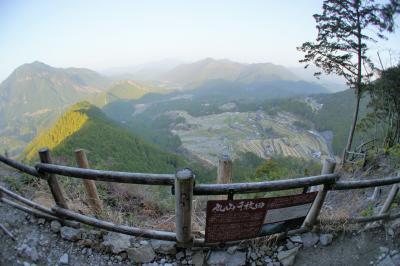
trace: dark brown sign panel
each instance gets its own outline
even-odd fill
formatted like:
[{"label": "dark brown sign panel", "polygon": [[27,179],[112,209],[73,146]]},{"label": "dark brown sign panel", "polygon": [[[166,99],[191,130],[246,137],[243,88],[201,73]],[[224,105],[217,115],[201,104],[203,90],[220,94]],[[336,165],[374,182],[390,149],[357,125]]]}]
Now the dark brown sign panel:
[{"label": "dark brown sign panel", "polygon": [[207,202],[207,210],[205,240],[208,243],[223,242],[253,238],[262,235],[267,235],[290,230],[299,227],[302,223],[308,212],[317,194],[317,192],[303,194],[279,197],[254,199],[234,200],[215,200]]},{"label": "dark brown sign panel", "polygon": [[205,239],[206,243],[224,242],[249,238],[256,237],[259,233],[264,220],[267,206],[266,199],[247,199],[243,200],[215,200],[207,202],[207,209],[206,226]]}]

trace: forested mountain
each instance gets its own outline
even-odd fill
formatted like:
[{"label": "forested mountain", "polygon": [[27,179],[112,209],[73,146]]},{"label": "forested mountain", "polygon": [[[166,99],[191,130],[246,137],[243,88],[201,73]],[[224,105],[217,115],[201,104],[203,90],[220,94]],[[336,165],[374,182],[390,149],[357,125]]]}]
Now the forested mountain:
[{"label": "forested mountain", "polygon": [[29,64],[25,64],[17,68],[5,81],[0,84],[0,150],[7,149],[10,154],[16,154],[41,131],[51,125],[70,105],[85,99],[100,107],[118,99],[137,99],[148,93],[155,92],[161,93],[167,91],[163,89],[145,86],[134,81],[126,80],[112,82],[103,76],[89,69],[77,68],[55,68],[40,62],[34,62]]},{"label": "forested mountain", "polygon": [[36,134],[59,116],[63,109],[74,103],[105,90],[109,84],[108,80],[95,72],[88,69],[76,68],[55,68],[40,62],[34,62],[32,63],[23,65],[14,70],[10,76],[0,84],[0,149],[8,149],[8,151],[15,154],[26,142],[31,140]]},{"label": "forested mountain", "polygon": [[102,107],[114,101],[119,100],[131,100],[138,99],[147,94],[152,93],[158,93],[163,94],[169,92],[168,90],[156,87],[152,87],[143,85],[137,82],[130,80],[121,80],[123,81],[118,81],[111,84],[109,88],[105,91],[94,96],[88,100],[98,107]]},{"label": "forested mountain", "polygon": [[[263,160],[280,156],[291,156],[300,160],[311,160],[340,153],[347,136],[348,124],[351,120],[353,95],[351,90],[328,95],[325,88],[317,84],[299,80],[281,67],[268,64],[257,64],[247,65],[224,60],[205,59],[201,62],[176,67],[187,66],[195,72],[182,69],[181,77],[193,78],[194,72],[203,73],[204,80],[193,87],[189,84],[186,90],[170,90],[129,80],[123,80],[111,82],[94,72],[82,69],[57,69],[38,62],[21,66],[2,84],[4,100],[9,93],[15,103],[17,98],[26,99],[28,108],[39,108],[42,103],[46,108],[29,113],[15,114],[15,118],[6,118],[7,125],[2,128],[1,144],[5,147],[23,147],[37,135],[23,153],[23,157],[28,160],[35,158],[37,150],[45,145],[51,148],[56,158],[61,159],[61,163],[73,164],[72,151],[77,148],[87,148],[91,153],[92,166],[118,170],[154,172],[173,172],[176,167],[192,165],[204,177],[212,177],[215,173],[208,172],[216,165],[218,156],[227,151],[233,156],[239,168],[243,167],[241,154],[252,154]],[[30,105],[42,92],[48,97],[46,101]],[[72,107],[65,113],[66,108],[82,98],[91,103],[81,103]],[[326,139],[323,131],[331,132],[332,137]],[[361,107],[361,115],[365,113],[366,100]],[[240,178],[247,176],[239,169]],[[361,140],[363,136],[357,134],[356,141]],[[254,164],[260,165],[260,161],[255,159]],[[9,110],[18,109],[10,105]],[[52,96],[51,91],[58,97]]]},{"label": "forested mountain", "polygon": [[[269,63],[262,63],[248,64],[236,62],[225,59],[218,60],[210,58],[191,63],[179,65],[171,70],[151,76],[151,79],[155,80],[173,87],[179,87],[185,89],[195,88],[202,85],[205,81],[216,80],[234,81],[242,83],[248,83],[270,81],[283,80],[298,81],[300,79],[288,69],[282,66]],[[142,75],[142,77],[139,72],[134,74],[136,78],[144,80],[149,79],[149,74]]]},{"label": "forested mountain", "polygon": [[278,98],[282,98],[321,93],[327,93],[326,89],[319,84],[302,81],[284,80],[260,80],[249,82],[221,80],[211,80],[205,82],[197,87],[196,89],[188,91],[198,98],[207,98],[209,99],[215,97],[219,99],[230,100],[236,100],[240,99],[255,100]]},{"label": "forested mountain", "polygon": [[70,165],[74,165],[74,149],[81,148],[87,150],[89,155],[92,167],[97,168],[124,171],[128,171],[162,173],[174,173],[178,167],[186,167],[191,166],[201,177],[206,178],[205,169],[198,164],[189,162],[177,155],[163,151],[134,134],[115,122],[106,117],[100,109],[87,102],[81,102],[74,105],[57,120],[51,127],[39,134],[26,148],[20,157],[27,161],[38,161],[37,151],[43,147],[48,147],[51,151],[54,158],[58,163]]},{"label": "forested mountain", "polygon": [[49,110],[67,105],[80,100],[92,94],[100,92],[106,89],[108,85],[108,80],[95,72],[87,69],[73,68],[55,68],[40,62],[34,62],[30,64],[25,64],[19,67],[4,81],[0,84],[0,103],[1,113],[7,117],[13,117],[34,115],[35,112]]}]

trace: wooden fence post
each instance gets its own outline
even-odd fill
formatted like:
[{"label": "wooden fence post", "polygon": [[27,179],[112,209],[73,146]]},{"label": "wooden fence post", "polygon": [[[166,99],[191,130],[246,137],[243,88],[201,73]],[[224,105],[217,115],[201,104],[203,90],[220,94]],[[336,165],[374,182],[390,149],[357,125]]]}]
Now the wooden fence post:
[{"label": "wooden fence post", "polygon": [[[304,221],[303,226],[304,227],[312,227],[316,220],[319,214],[323,204],[328,191],[327,185],[324,184],[319,186],[319,190],[316,198],[313,203],[307,216]],[[335,170],[336,163],[334,160],[330,159],[326,159],[323,164],[321,174],[330,174],[334,173],[334,168]]]},{"label": "wooden fence post", "polygon": [[[57,205],[63,208],[68,209],[68,207],[65,199],[63,195],[63,192],[59,183],[58,182],[56,175],[52,174],[46,174],[47,178],[47,182],[50,188],[50,190],[52,194],[56,204]],[[47,148],[43,148],[39,150],[39,154],[40,160],[43,163],[47,163],[51,164],[52,162],[49,150]]]},{"label": "wooden fence post", "polygon": [[[389,210],[400,188],[399,184],[393,184],[390,191],[389,192],[384,204],[381,209],[379,214],[382,215],[388,213]],[[399,171],[398,176],[400,176],[400,172]]]},{"label": "wooden fence post", "polygon": [[[90,206],[95,213],[99,213],[102,211],[103,207],[102,201],[100,199],[97,190],[96,185],[94,180],[83,179],[83,183],[86,191],[87,200],[88,200]],[[82,168],[90,168],[89,165],[85,151],[82,149],[79,149],[75,150],[75,155],[76,161],[79,167]]]},{"label": "wooden fence post", "polygon": [[176,223],[175,221],[176,229],[176,238],[178,246],[183,247],[188,247],[192,246],[193,242],[192,227],[192,208],[193,190],[195,179],[195,177],[191,169],[186,168],[177,171],[175,178],[175,207]]},{"label": "wooden fence post", "polygon": [[[217,183],[220,184],[227,184],[232,182],[232,162],[228,155],[223,155],[221,159],[219,161],[217,177]],[[227,198],[223,195],[222,195],[218,197],[220,200],[223,200]],[[228,198],[229,200],[229,195]]]}]

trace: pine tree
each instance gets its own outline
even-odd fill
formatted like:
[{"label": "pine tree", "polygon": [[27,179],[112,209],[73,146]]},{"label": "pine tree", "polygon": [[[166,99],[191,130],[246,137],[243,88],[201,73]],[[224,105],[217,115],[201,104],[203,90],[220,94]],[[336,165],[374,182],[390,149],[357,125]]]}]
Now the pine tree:
[{"label": "pine tree", "polygon": [[[367,54],[368,49],[368,45],[377,41],[377,39],[385,39],[385,32],[393,32],[395,24],[394,21],[394,15],[400,11],[400,0],[391,0],[383,4],[381,1],[373,0],[324,0],[322,8],[322,14],[315,14],[314,17],[318,34],[315,42],[305,42],[297,49],[305,53],[304,58],[299,62],[308,64],[304,67],[308,67],[309,63],[313,63],[326,74],[334,73],[342,77],[346,80],[349,87],[354,90],[356,98],[352,124],[349,132],[347,144],[343,153],[342,164],[345,160],[346,152],[350,150],[352,145],[354,133],[356,127],[361,96],[363,86],[368,82],[373,72],[374,66],[370,58]],[[316,72],[315,76],[321,75],[321,72]]]}]

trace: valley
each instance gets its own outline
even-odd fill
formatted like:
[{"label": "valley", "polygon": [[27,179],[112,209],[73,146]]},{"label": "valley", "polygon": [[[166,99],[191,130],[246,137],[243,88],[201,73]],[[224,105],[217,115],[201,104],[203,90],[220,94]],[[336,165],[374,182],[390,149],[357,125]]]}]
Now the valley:
[{"label": "valley", "polygon": [[238,159],[241,153],[251,152],[261,158],[267,159],[276,155],[297,157],[307,159],[321,159],[329,156],[327,144],[324,138],[317,133],[310,130],[304,130],[292,124],[298,120],[295,116],[289,113],[279,113],[274,116],[270,116],[261,110],[254,112],[226,112],[219,114],[196,117],[190,116],[187,112],[179,111],[167,113],[168,116],[185,121],[175,125],[172,129],[172,133],[178,135],[182,143],[182,147],[212,165],[217,165],[219,157],[223,154],[228,154],[234,159]]},{"label": "valley", "polygon": [[[335,143],[338,132],[329,124],[321,127],[321,116],[329,108],[329,113],[334,112],[326,99],[335,98],[334,94],[326,94],[326,89],[314,83],[303,81],[284,67],[271,64],[243,64],[226,60],[216,60],[209,58],[193,63],[180,65],[157,76],[151,81],[137,81],[126,79],[116,80],[86,69],[69,68],[65,69],[55,68],[39,62],[22,65],[0,85],[1,94],[0,105],[3,126],[0,135],[0,148],[7,151],[11,156],[31,160],[40,146],[47,146],[52,149],[62,162],[67,163],[61,154],[77,147],[92,149],[96,158],[107,152],[107,147],[93,149],[96,141],[104,139],[105,143],[121,143],[115,139],[119,133],[105,141],[101,129],[98,136],[92,135],[97,129],[87,131],[87,127],[96,121],[94,128],[101,128],[102,123],[111,123],[161,150],[179,158],[187,157],[203,174],[213,170],[222,154],[228,154],[237,162],[239,169],[244,155],[249,154],[256,156],[253,172],[260,162],[277,156],[290,157],[319,162],[325,158],[335,156],[335,150],[331,146]],[[83,100],[97,107],[94,117],[108,117],[109,121],[91,117],[68,136],[67,131],[77,121],[71,118],[71,105]],[[124,170],[143,171],[148,168],[144,162],[134,165],[127,162],[118,166]],[[101,168],[114,165],[117,160],[110,158],[94,162]],[[177,90],[155,85],[161,83],[181,88]],[[36,83],[41,85],[39,94],[34,95]],[[7,102],[5,95],[14,96],[14,102]],[[176,159],[175,166],[184,164],[184,159]],[[10,112],[20,105],[24,106],[17,112]],[[53,136],[44,136],[53,130]],[[65,121],[60,123],[66,116],[70,119]],[[160,159],[165,162],[170,165],[171,161]],[[326,131],[332,134],[319,134]],[[171,77],[167,83],[166,76]],[[54,137],[54,129],[58,133]],[[196,73],[202,73],[197,78]]]}]

